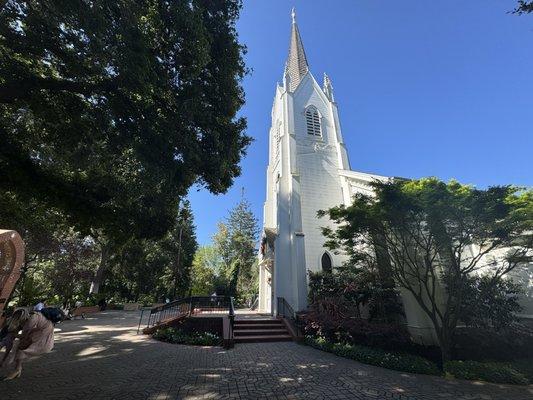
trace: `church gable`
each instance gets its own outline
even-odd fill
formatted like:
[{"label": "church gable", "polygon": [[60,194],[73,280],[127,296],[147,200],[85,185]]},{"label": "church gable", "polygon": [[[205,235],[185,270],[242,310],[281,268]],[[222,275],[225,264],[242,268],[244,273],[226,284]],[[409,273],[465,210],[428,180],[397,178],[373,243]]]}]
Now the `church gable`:
[{"label": "church gable", "polygon": [[[293,94],[293,102],[295,122],[295,135],[300,138],[311,140],[319,140],[333,144],[334,140],[334,136],[331,132],[333,124],[329,107],[329,101],[311,74],[307,73],[305,77]],[[319,127],[315,126],[316,119],[310,118],[308,111],[312,113],[315,109],[318,114],[318,119]]]}]

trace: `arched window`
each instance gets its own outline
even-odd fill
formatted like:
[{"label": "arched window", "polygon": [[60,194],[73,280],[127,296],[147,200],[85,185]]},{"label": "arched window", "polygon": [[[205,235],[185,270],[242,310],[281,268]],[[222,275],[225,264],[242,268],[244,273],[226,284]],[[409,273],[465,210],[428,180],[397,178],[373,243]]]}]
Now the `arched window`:
[{"label": "arched window", "polygon": [[310,135],[321,136],[321,129],[320,116],[317,109],[313,106],[309,106],[305,112],[307,127],[307,133]]},{"label": "arched window", "polygon": [[322,268],[323,272],[332,272],[332,261],[330,255],[326,253],[325,252],[322,256],[321,260]]}]

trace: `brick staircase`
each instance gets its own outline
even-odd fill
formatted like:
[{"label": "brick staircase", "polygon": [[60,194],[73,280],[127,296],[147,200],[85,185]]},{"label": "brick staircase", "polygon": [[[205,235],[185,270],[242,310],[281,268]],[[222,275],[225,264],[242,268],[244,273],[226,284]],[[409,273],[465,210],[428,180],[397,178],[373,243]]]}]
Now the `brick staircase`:
[{"label": "brick staircase", "polygon": [[287,341],[291,341],[292,337],[282,320],[270,318],[258,319],[236,319],[234,323],[234,337],[235,343],[249,343],[266,342]]}]

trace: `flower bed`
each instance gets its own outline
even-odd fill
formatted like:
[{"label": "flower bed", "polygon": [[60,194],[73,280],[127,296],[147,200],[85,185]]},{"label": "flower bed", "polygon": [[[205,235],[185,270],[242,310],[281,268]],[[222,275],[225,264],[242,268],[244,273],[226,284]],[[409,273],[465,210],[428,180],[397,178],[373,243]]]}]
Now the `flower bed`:
[{"label": "flower bed", "polygon": [[219,336],[209,332],[185,332],[175,328],[170,327],[157,330],[152,336],[155,339],[169,343],[180,344],[184,344],[206,346],[216,346],[221,344],[221,339]]},{"label": "flower bed", "polygon": [[[432,375],[442,375],[443,373],[434,362],[419,356],[402,352],[387,351],[382,349],[344,343],[332,343],[322,337],[306,336],[305,344],[323,351],[329,352],[339,356],[349,358],[367,364],[405,372]],[[509,363],[499,362],[455,361],[445,362],[444,371],[448,377],[470,380],[480,380],[495,383],[526,385],[533,382],[533,360],[523,360]]]},{"label": "flower bed", "polygon": [[333,343],[329,342],[323,338],[318,337],[306,336],[305,343],[310,346],[325,351],[330,352],[339,356],[350,358],[363,363],[406,372],[433,375],[440,375],[441,372],[435,363],[424,358],[406,353],[387,351],[380,349],[357,345],[342,343]]},{"label": "flower bed", "polygon": [[465,361],[450,361],[445,363],[444,368],[448,375],[457,378],[471,380],[481,380],[496,383],[503,383],[525,385],[529,384],[529,379],[520,369],[519,365],[511,363],[489,362]]}]

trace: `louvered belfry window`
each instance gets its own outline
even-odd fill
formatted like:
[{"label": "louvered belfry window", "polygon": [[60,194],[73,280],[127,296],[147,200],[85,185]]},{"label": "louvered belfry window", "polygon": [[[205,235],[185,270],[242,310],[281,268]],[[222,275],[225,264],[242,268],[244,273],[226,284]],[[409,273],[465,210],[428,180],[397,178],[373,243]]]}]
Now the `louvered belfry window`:
[{"label": "louvered belfry window", "polygon": [[278,123],[276,128],[275,137],[275,157],[278,158],[280,153],[280,145],[281,127],[281,123]]},{"label": "louvered belfry window", "polygon": [[311,106],[306,109],[305,116],[306,114],[307,129],[307,133],[310,135],[321,136],[320,116],[317,110],[314,106]]}]

